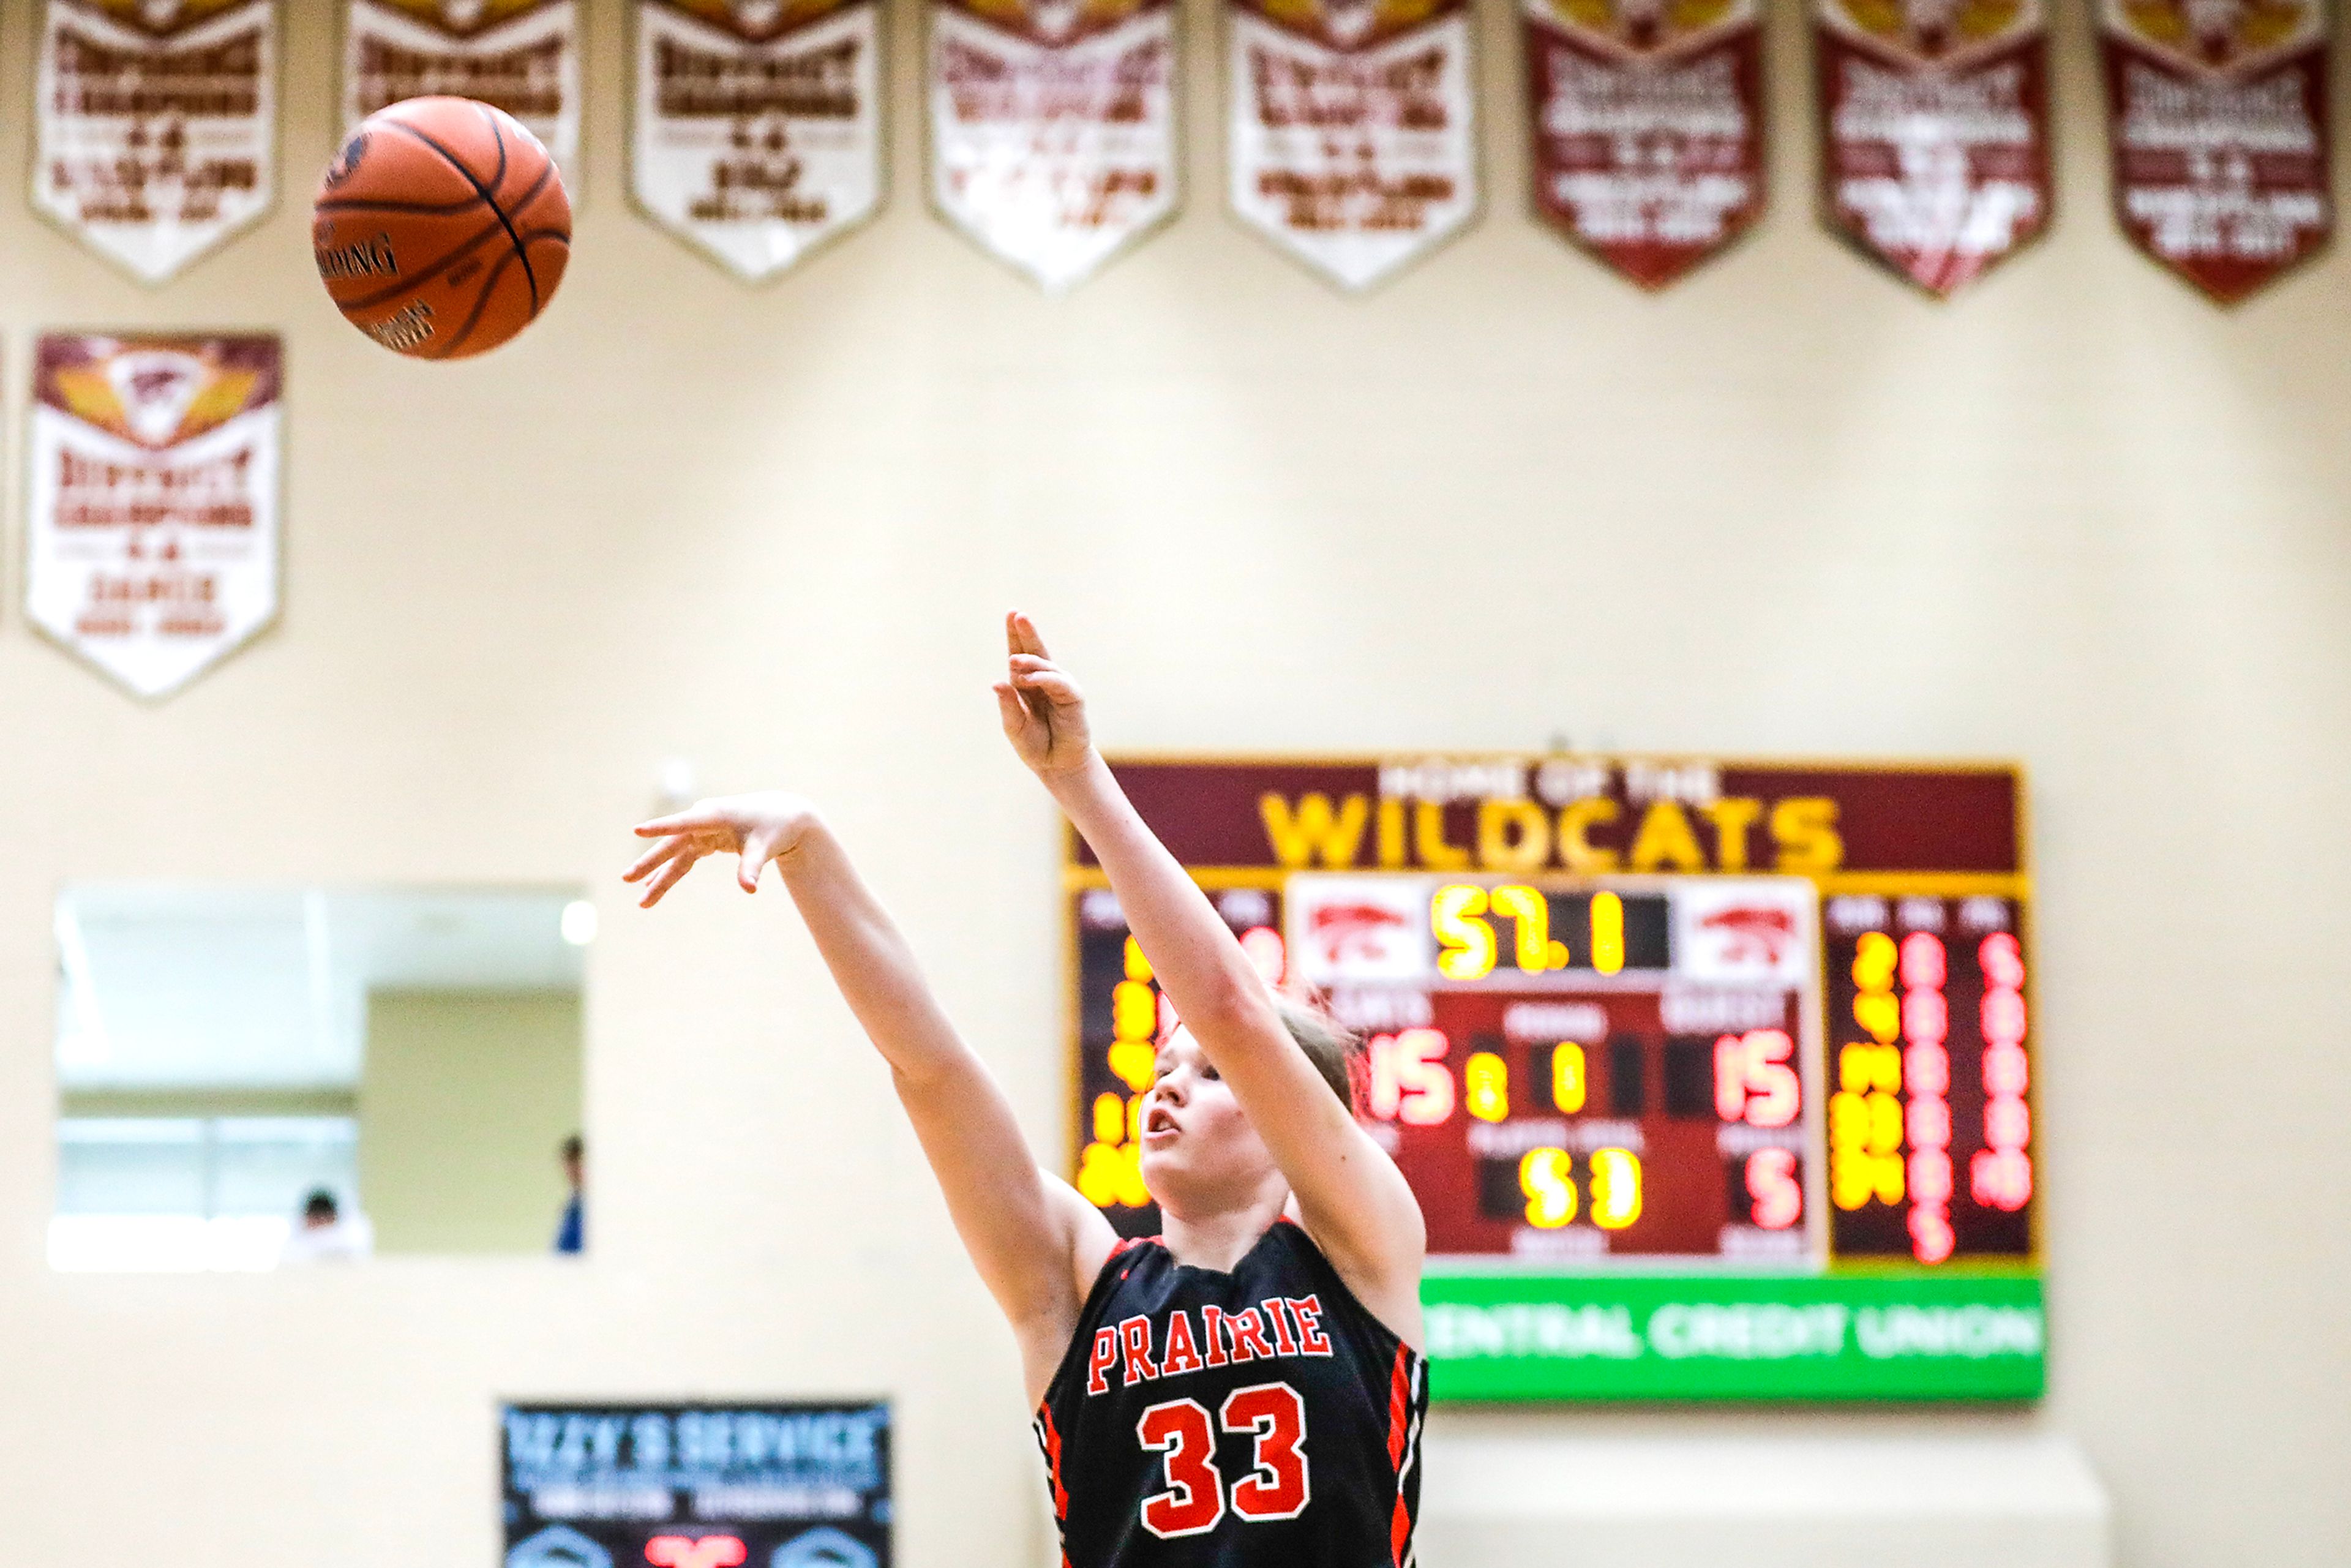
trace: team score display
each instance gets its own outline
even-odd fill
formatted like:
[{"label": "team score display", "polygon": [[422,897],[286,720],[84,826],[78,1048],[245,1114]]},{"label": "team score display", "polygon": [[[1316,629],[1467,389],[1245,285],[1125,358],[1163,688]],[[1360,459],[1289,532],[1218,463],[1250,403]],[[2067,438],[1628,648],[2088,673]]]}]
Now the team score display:
[{"label": "team score display", "polygon": [[1276,1382],[1238,1388],[1226,1397],[1215,1419],[1225,1432],[1253,1436],[1253,1470],[1227,1488],[1216,1460],[1217,1432],[1207,1409],[1191,1397],[1163,1402],[1146,1408],[1137,1422],[1137,1437],[1144,1448],[1163,1454],[1166,1489],[1143,1500],[1140,1521],[1154,1535],[1168,1539],[1201,1534],[1217,1528],[1228,1510],[1243,1521],[1268,1521],[1298,1518],[1311,1498],[1305,1448],[1307,1435],[1303,1400],[1290,1384]]}]

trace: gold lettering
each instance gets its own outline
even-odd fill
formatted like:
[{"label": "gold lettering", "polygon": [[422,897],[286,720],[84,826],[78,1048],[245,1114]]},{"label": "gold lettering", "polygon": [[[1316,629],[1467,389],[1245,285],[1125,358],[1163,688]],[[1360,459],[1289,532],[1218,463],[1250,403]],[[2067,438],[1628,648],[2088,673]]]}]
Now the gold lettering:
[{"label": "gold lettering", "polygon": [[1591,826],[1615,821],[1620,813],[1617,801],[1600,796],[1575,800],[1562,809],[1558,818],[1557,848],[1562,863],[1570,871],[1581,873],[1606,873],[1616,870],[1620,860],[1615,851],[1593,846],[1587,836]]},{"label": "gold lettering", "polygon": [[1724,873],[1749,869],[1748,831],[1762,811],[1760,799],[1727,796],[1701,808],[1716,831],[1718,844],[1717,865]]},{"label": "gold lettering", "polygon": [[1448,843],[1444,837],[1444,804],[1437,801],[1421,801],[1416,804],[1416,830],[1420,862],[1428,869],[1455,870],[1467,868],[1471,861],[1467,849]]},{"label": "gold lettering", "polygon": [[1778,850],[1777,866],[1783,873],[1817,873],[1834,871],[1843,863],[1844,843],[1834,826],[1840,811],[1835,800],[1823,797],[1796,797],[1775,801],[1771,812],[1770,830]]},{"label": "gold lettering", "polygon": [[1386,868],[1402,868],[1406,864],[1407,852],[1403,800],[1384,799],[1379,802],[1377,820],[1377,853],[1380,865]]},{"label": "gold lettering", "polygon": [[1279,793],[1268,792],[1260,798],[1260,811],[1270,843],[1280,865],[1290,870],[1306,868],[1319,856],[1326,867],[1342,870],[1352,866],[1369,815],[1369,799],[1361,795],[1348,795],[1335,812],[1329,796],[1317,791],[1303,796],[1295,809]]},{"label": "gold lettering", "polygon": [[1654,870],[1667,862],[1683,872],[1699,872],[1707,869],[1705,860],[1687,817],[1678,802],[1662,798],[1651,804],[1642,822],[1630,852],[1630,868],[1635,872]]},{"label": "gold lettering", "polygon": [[1478,821],[1478,862],[1484,869],[1528,873],[1541,869],[1550,855],[1552,836],[1549,817],[1539,806],[1527,800],[1489,800],[1480,803]]}]

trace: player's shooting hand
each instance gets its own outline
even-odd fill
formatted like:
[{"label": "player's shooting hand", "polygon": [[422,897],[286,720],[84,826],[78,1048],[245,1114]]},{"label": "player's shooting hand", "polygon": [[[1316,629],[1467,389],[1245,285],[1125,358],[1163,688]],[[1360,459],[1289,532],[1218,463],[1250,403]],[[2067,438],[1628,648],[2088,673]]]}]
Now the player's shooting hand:
[{"label": "player's shooting hand", "polygon": [[1008,677],[994,685],[1005,732],[1022,761],[1041,777],[1074,770],[1087,763],[1092,750],[1083,696],[1076,685],[1050,657],[1031,620],[1016,611],[1007,616]]},{"label": "player's shooting hand", "polygon": [[768,862],[791,853],[816,821],[814,810],[805,800],[784,792],[763,792],[705,800],[683,811],[639,824],[633,831],[640,837],[659,840],[624,874],[623,880],[633,883],[651,877],[641,900],[641,907],[652,907],[704,857],[716,852],[738,855],[737,883],[747,892],[754,892]]}]

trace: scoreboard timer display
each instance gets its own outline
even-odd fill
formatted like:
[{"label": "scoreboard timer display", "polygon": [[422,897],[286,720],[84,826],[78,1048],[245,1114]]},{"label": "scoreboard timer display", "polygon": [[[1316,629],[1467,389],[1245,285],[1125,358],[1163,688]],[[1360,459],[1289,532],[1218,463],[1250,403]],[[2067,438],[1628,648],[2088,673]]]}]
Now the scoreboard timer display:
[{"label": "scoreboard timer display", "polygon": [[[2016,768],[1988,765],[1789,764],[1577,756],[1113,763],[1137,808],[1202,885],[1269,982],[1316,998],[1365,1038],[1358,1114],[1412,1183],[1428,1224],[1426,1291],[1435,1394],[1456,1399],[2031,1399],[2043,1389],[2044,1330],[2034,1237],[2036,1138],[2023,782]],[[1159,1228],[1137,1162],[1142,1097],[1174,1014],[1100,869],[1072,834],[1066,869],[1075,964],[1075,1182],[1124,1235]]]}]

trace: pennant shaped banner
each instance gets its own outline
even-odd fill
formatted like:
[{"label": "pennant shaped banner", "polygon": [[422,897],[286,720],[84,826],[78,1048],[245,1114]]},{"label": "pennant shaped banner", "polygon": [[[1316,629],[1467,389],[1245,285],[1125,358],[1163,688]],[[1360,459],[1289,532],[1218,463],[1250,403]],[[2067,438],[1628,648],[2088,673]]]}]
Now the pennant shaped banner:
[{"label": "pennant shaped banner", "polygon": [[390,104],[421,96],[452,95],[490,103],[522,122],[554,155],[577,208],[582,186],[580,175],[581,103],[580,31],[577,0],[349,0],[344,45],[342,115],[347,135],[361,120]]},{"label": "pennant shaped banner", "polygon": [[1762,71],[1759,0],[1521,0],[1537,213],[1604,263],[1645,288],[1662,288],[1720,250],[1761,217],[1764,205]]},{"label": "pennant shaped banner", "polygon": [[28,617],[41,630],[143,698],[168,695],[258,633],[276,617],[279,601],[280,346],[276,337],[113,337],[54,334],[39,340],[28,463],[32,474],[26,590]]},{"label": "pennant shaped banner", "polygon": [[1813,0],[1824,215],[1831,227],[1923,289],[1948,298],[2043,232],[2052,214],[2046,34],[2040,0]]},{"label": "pennant shaped banner", "polygon": [[263,216],[276,198],[277,19],[273,0],[46,0],[37,63],[36,151],[32,194],[34,208],[144,282],[161,283]]},{"label": "pennant shaped banner", "polygon": [[928,81],[931,195],[942,215],[987,250],[1054,293],[1074,286],[1176,211],[1179,178],[1174,86],[1176,56],[1176,9],[1170,0],[934,0],[929,8]]},{"label": "pennant shaped banner", "polygon": [[1432,250],[1468,225],[1479,204],[1470,15],[1467,0],[1226,0],[1228,195],[1237,216],[1324,277],[1348,290],[1371,287]]},{"label": "pennant shaped banner", "polygon": [[636,28],[631,169],[632,196],[649,216],[739,277],[756,282],[775,276],[879,211],[883,186],[879,0],[633,0]]},{"label": "pennant shaped banner", "polygon": [[2116,214],[2131,242],[2222,303],[2248,297],[2326,245],[2333,227],[2328,63],[2329,21],[2323,0],[2101,0],[2100,22]]}]

